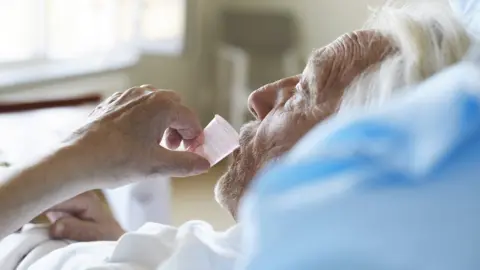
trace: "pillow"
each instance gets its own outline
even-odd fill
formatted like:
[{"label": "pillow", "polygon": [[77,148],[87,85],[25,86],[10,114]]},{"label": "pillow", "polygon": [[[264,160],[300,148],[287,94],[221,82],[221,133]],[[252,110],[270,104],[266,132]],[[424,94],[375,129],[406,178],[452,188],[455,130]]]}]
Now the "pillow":
[{"label": "pillow", "polygon": [[243,269],[253,270],[268,269],[285,270],[289,269],[382,270],[410,269],[415,270],[480,269],[480,195],[480,95],[480,67],[474,63],[464,62],[441,73],[424,82],[390,104],[374,110],[353,112],[349,115],[335,117],[317,126],[298,143],[289,154],[265,170],[253,183],[241,207],[240,218],[244,225],[244,250],[248,251]]},{"label": "pillow", "polygon": [[466,24],[468,29],[475,35],[480,36],[480,0],[450,0],[450,3],[454,11],[462,21]]}]

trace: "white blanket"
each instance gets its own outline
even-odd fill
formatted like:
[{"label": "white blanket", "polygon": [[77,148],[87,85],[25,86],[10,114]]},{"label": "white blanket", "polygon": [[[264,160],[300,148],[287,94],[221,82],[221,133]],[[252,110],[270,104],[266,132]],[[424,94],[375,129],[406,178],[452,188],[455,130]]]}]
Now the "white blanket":
[{"label": "white blanket", "polygon": [[163,270],[167,269],[184,270],[204,269],[217,270],[233,269],[240,256],[240,248],[241,228],[236,226],[225,232],[215,232],[209,224],[198,221],[192,221],[185,224],[178,228],[152,223],[148,223],[135,232],[127,233],[116,242],[68,243],[64,241],[49,240],[45,227],[10,235],[0,242],[0,269],[5,270],[15,269],[42,270],[50,269],[54,270],[93,269],[144,270],[148,269]]}]

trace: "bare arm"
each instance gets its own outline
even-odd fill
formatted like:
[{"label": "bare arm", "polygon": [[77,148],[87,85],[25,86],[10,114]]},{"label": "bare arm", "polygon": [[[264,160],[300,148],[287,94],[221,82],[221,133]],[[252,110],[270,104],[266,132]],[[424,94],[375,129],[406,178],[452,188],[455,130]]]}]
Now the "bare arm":
[{"label": "bare arm", "polygon": [[171,151],[160,146],[159,143],[165,134],[167,140],[175,149],[182,140],[186,146],[195,147],[203,143],[202,128],[196,115],[181,103],[178,95],[170,91],[162,91],[149,86],[130,89],[122,93],[116,93],[97,107],[93,113],[91,121],[77,131],[62,145],[48,155],[37,159],[1,180],[0,191],[0,238],[14,231],[37,215],[57,204],[86,191],[94,189],[117,187],[145,177],[158,174],[169,176],[187,176],[205,172],[210,166],[207,160],[193,153],[187,152]]},{"label": "bare arm", "polygon": [[56,151],[47,156],[41,158],[37,161],[17,172],[15,172],[3,179],[0,188],[0,239],[19,228],[52,206],[89,189],[92,188],[91,181],[87,182],[88,178],[86,172],[90,171],[85,162],[79,164],[82,160],[79,151],[73,146],[62,146]]}]

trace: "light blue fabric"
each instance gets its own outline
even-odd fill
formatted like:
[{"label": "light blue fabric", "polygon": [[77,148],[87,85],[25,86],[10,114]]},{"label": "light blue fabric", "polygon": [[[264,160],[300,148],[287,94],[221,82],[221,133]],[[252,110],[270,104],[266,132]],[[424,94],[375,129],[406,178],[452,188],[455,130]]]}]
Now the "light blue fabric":
[{"label": "light blue fabric", "polygon": [[461,20],[465,23],[468,29],[477,36],[480,35],[480,0],[450,0],[450,3],[453,9]]},{"label": "light blue fabric", "polygon": [[480,269],[480,68],[474,64],[465,62],[449,69],[423,83],[407,96],[398,99],[378,110],[339,116],[319,125],[306,135],[286,157],[263,172],[253,185],[242,206],[240,217],[245,226],[245,249],[249,251],[244,269],[253,270],[273,269],[278,270],[316,270],[320,269],[357,270],[467,270]]}]

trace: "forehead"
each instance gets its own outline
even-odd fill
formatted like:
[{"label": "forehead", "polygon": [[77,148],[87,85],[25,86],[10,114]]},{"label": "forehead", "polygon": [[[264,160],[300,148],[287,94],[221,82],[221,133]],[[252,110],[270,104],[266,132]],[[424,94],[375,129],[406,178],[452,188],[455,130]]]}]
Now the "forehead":
[{"label": "forehead", "polygon": [[301,84],[307,84],[315,78],[316,67],[315,63],[315,59],[319,58],[321,54],[322,49],[317,49],[311,53],[309,57],[306,65],[302,73],[302,75],[300,81]]},{"label": "forehead", "polygon": [[318,59],[321,58],[322,54],[323,54],[324,48],[320,48],[315,50],[310,54],[307,63],[301,75],[301,77],[299,83],[301,85],[302,89],[307,89],[311,97],[312,96],[313,97],[317,95],[316,79],[318,71]]},{"label": "forehead", "polygon": [[349,84],[353,82],[356,77],[364,72],[371,66],[383,60],[386,56],[395,51],[389,38],[385,36],[381,33],[371,29],[372,30],[360,30],[344,34],[329,44],[312,52],[309,58],[306,66],[302,74],[301,83],[304,88],[308,88],[311,95],[317,95],[317,102],[324,102],[332,98],[337,98]]}]

